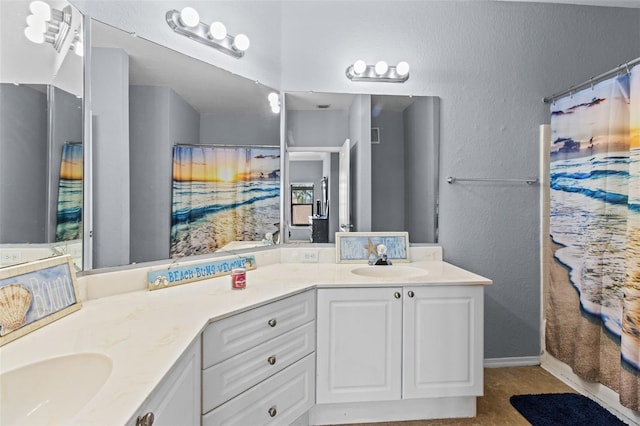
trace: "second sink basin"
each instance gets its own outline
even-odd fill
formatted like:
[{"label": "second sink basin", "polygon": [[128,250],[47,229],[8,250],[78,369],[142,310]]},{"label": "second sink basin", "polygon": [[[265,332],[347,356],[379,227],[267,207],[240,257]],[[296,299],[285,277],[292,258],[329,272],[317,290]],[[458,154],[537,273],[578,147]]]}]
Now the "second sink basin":
[{"label": "second sink basin", "polygon": [[100,390],[111,373],[112,367],[112,360],[105,355],[94,353],[80,353],[53,358],[27,365],[0,375],[0,424],[4,426],[15,425],[26,425],[64,424],[73,418]]},{"label": "second sink basin", "polygon": [[427,275],[427,271],[420,268],[408,266],[395,265],[385,266],[376,265],[370,266],[359,267],[351,270],[352,273],[357,275],[369,277],[384,277],[388,278],[393,277],[401,278],[422,276]]}]

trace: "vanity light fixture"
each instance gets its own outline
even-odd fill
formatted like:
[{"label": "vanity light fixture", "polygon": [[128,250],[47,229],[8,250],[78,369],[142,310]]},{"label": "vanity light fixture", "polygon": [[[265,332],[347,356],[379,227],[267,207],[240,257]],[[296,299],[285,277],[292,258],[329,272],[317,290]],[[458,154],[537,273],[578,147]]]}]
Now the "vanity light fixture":
[{"label": "vanity light fixture", "polygon": [[274,114],[276,114],[280,113],[281,109],[280,102],[280,98],[278,94],[274,92],[271,92],[268,96],[268,100],[270,104],[271,109]]},{"label": "vanity light fixture", "polygon": [[346,69],[346,76],[353,81],[392,82],[402,83],[409,79],[409,64],[404,61],[399,62],[396,66],[390,66],[384,61],[379,61],[374,65],[368,65],[362,60],[357,60]]},{"label": "vanity light fixture", "polygon": [[30,3],[29,7],[31,14],[26,18],[27,26],[24,31],[25,36],[34,43],[39,44],[46,42],[51,43],[57,52],[61,53],[66,38],[70,32],[72,17],[71,6],[67,6],[62,10],[54,9],[48,4],[41,0],[37,0]]},{"label": "vanity light fixture", "polygon": [[166,20],[169,26],[177,33],[209,46],[215,48],[236,58],[243,57],[250,44],[249,38],[244,34],[240,34],[233,36],[229,35],[225,25],[219,21],[215,21],[210,24],[206,24],[200,21],[199,13],[193,8],[189,7],[185,7],[181,11],[173,10],[169,10],[166,14]]}]

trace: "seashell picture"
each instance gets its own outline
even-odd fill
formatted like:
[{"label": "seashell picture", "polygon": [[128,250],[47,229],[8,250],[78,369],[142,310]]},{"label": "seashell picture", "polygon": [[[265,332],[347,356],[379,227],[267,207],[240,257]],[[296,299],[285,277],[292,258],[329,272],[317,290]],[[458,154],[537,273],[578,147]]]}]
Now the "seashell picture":
[{"label": "seashell picture", "polygon": [[66,255],[7,267],[0,269],[0,346],[12,341],[72,312],[78,310],[81,306],[77,289],[75,274],[71,256]]},{"label": "seashell picture", "polygon": [[19,284],[10,284],[0,288],[0,335],[5,335],[14,330],[22,326],[26,321],[26,314],[31,305],[32,299],[31,293],[27,287]]}]

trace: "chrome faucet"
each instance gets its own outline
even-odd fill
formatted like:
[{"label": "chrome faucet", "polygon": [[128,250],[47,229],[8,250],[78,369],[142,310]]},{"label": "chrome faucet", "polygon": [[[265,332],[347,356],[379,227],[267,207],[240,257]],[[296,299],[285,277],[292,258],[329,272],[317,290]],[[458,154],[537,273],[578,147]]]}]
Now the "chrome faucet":
[{"label": "chrome faucet", "polygon": [[392,264],[391,260],[389,260],[386,253],[387,253],[387,249],[385,245],[383,244],[378,244],[376,247],[377,258],[373,259],[369,258],[369,264],[372,265],[392,265]]}]

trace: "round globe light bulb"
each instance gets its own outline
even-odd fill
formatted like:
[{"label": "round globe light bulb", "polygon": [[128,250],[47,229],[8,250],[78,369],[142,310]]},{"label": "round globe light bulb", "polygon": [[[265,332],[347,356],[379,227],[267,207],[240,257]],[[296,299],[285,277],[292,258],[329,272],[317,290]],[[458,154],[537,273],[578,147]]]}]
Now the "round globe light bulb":
[{"label": "round globe light bulb", "polygon": [[31,42],[39,44],[44,43],[45,40],[44,33],[40,31],[33,27],[27,27],[24,31],[25,36],[31,41]]},{"label": "round globe light bulb", "polygon": [[409,72],[409,65],[407,62],[403,61],[402,61],[398,63],[396,67],[396,71],[399,76],[404,76],[408,74]]},{"label": "round globe light bulb", "polygon": [[45,33],[47,29],[47,27],[46,22],[36,15],[29,15],[26,20],[28,26],[36,31],[43,33]]},{"label": "round globe light bulb", "polygon": [[217,21],[212,23],[211,24],[209,28],[209,35],[214,39],[220,41],[226,38],[227,34],[227,30],[225,25],[221,22]]},{"label": "round globe light bulb", "polygon": [[367,66],[365,62],[366,61],[360,60],[356,60],[353,65],[353,69],[354,73],[358,74],[362,74],[366,70]]},{"label": "round globe light bulb", "polygon": [[83,57],[84,53],[84,46],[82,41],[78,40],[79,41],[76,41],[74,49],[75,54],[81,57]]},{"label": "round globe light bulb", "polygon": [[384,61],[380,61],[375,64],[375,73],[380,76],[384,74],[388,71],[388,64]]},{"label": "round globe light bulb", "polygon": [[180,22],[185,26],[191,28],[197,27],[200,22],[199,14],[194,8],[186,7],[181,10],[179,18]]},{"label": "round globe light bulb", "polygon": [[249,48],[250,44],[250,41],[248,37],[244,34],[239,34],[234,38],[233,45],[237,50],[241,51],[245,51]]},{"label": "round globe light bulb", "polygon": [[51,18],[51,8],[48,4],[41,0],[37,0],[30,3],[29,8],[32,13],[40,19],[44,21],[49,21]]},{"label": "round globe light bulb", "polygon": [[278,105],[274,106],[272,106],[271,109],[274,114],[279,114],[281,110],[280,106]]},{"label": "round globe light bulb", "polygon": [[271,105],[277,105],[279,98],[278,94],[274,92],[272,92],[268,95],[268,99]]}]

